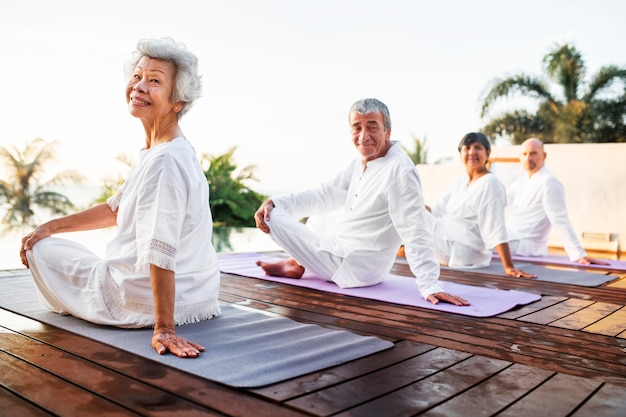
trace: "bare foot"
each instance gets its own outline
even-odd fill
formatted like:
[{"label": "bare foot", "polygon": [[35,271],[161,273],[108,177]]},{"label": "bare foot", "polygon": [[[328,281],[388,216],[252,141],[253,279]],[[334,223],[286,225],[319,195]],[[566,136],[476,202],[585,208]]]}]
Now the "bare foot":
[{"label": "bare foot", "polygon": [[266,275],[279,277],[294,278],[298,279],[302,277],[305,270],[303,266],[299,265],[295,259],[291,258],[273,262],[268,262],[258,261],[255,263],[265,271]]}]

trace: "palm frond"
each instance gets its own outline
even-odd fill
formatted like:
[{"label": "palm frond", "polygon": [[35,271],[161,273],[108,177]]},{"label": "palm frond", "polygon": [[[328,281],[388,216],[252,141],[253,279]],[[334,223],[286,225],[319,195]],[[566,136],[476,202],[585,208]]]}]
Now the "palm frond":
[{"label": "palm frond", "polygon": [[551,140],[545,136],[546,130],[546,121],[534,114],[524,111],[513,111],[515,112],[506,113],[494,119],[482,129],[483,133],[493,141],[498,137],[508,137],[513,144],[519,144],[531,136],[548,142]]},{"label": "palm frond", "polygon": [[552,96],[547,85],[539,78],[533,77],[522,74],[504,79],[497,79],[493,81],[489,90],[484,98],[480,117],[484,117],[492,104],[497,100],[501,98],[507,98],[517,94],[541,101],[547,101],[558,105],[558,101]]},{"label": "palm frond", "polygon": [[622,87],[626,85],[626,68],[620,68],[616,66],[607,66],[601,68],[598,72],[592,79],[589,84],[587,93],[583,96],[582,100],[586,102],[592,102],[599,94],[611,89],[613,84],[621,81]]},{"label": "palm frond", "polygon": [[48,210],[55,214],[68,214],[74,207],[68,198],[57,192],[50,189],[54,185],[69,183],[79,183],[83,180],[81,175],[73,171],[64,171],[55,175],[44,181],[45,176],[45,167],[55,159],[54,147],[56,142],[46,142],[39,137],[26,144],[22,150],[14,146],[10,149],[0,146],[0,159],[5,162],[9,172],[9,178],[0,184],[0,197],[7,207],[3,220],[4,225],[27,225],[31,223],[35,215],[33,208],[37,207],[42,210]]},{"label": "palm frond", "polygon": [[[603,67],[588,84],[586,93],[582,94],[585,81],[586,68],[582,56],[572,44],[556,45],[554,49],[544,56],[543,61],[546,79],[554,83],[552,88],[540,78],[522,74],[504,79],[495,79],[490,85],[482,103],[481,117],[484,117],[498,99],[512,98],[514,94],[539,101],[535,115],[530,115],[524,110],[517,110],[495,116],[483,129],[492,140],[499,136],[509,137],[513,143],[519,143],[529,136],[535,136],[547,143],[567,143],[609,141],[626,141],[626,107],[622,104],[626,98],[626,69],[615,66]],[[562,91],[562,97],[553,96],[551,91]]]}]

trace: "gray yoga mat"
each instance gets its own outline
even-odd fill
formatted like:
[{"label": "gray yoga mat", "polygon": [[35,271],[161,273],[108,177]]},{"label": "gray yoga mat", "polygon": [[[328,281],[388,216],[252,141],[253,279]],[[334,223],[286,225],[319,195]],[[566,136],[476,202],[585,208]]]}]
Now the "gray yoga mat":
[{"label": "gray yoga mat", "polygon": [[0,276],[0,307],[116,347],[121,349],[202,377],[236,387],[258,387],[278,382],[340,364],[393,347],[393,343],[378,338],[361,336],[346,331],[332,330],[317,325],[300,323],[286,318],[276,317],[228,305],[222,306],[223,316],[198,323],[177,327],[177,333],[204,346],[206,350],[198,358],[182,359],[169,354],[159,355],[152,349],[150,342],[152,333],[151,329],[124,329],[95,325],[79,319],[50,312],[43,308],[37,297],[36,289],[29,272],[22,275],[10,276]]},{"label": "gray yoga mat", "polygon": [[[592,272],[571,268],[565,268],[561,267],[557,268],[527,263],[515,262],[515,267],[524,271],[537,275],[537,280],[544,281],[577,285],[581,286],[594,287],[604,284],[619,277],[597,272]],[[501,261],[493,260],[489,266],[481,268],[465,269],[455,269],[442,266],[441,269],[458,270],[480,273],[498,276],[506,276]]]}]

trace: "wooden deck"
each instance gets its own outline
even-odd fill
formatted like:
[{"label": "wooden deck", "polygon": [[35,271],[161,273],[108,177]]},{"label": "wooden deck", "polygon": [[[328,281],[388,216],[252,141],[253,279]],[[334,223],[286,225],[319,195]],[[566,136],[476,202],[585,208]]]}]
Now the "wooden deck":
[{"label": "wooden deck", "polygon": [[[222,274],[221,300],[299,320],[393,340],[395,348],[336,367],[259,389],[235,389],[215,383],[0,309],[0,416],[243,416],[266,417],[295,416],[563,416],[626,416],[626,275],[604,286],[593,288],[520,279],[489,277],[467,272],[443,271],[442,280],[507,289],[519,289],[544,295],[540,301],[496,317],[476,318],[330,294],[279,284],[267,286],[264,281]],[[398,261],[393,271],[407,275],[407,266]]]}]

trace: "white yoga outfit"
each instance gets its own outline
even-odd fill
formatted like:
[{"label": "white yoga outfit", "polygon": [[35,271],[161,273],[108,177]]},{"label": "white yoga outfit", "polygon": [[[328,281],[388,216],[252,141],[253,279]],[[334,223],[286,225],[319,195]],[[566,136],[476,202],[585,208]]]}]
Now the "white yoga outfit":
[{"label": "white yoga outfit", "polygon": [[[304,267],[321,278],[334,282],[342,288],[370,286],[382,282],[389,274],[401,244],[405,245],[405,253],[410,269],[415,276],[419,293],[425,298],[431,294],[444,291],[439,279],[439,265],[435,259],[431,234],[425,223],[425,209],[419,175],[414,165],[402,150],[399,142],[393,142],[386,155],[368,162],[364,171],[361,158],[356,159],[332,180],[316,188],[297,193],[272,197],[275,206],[270,215],[270,236]],[[302,217],[310,217],[309,227],[299,222]]]},{"label": "white yoga outfit", "polygon": [[116,194],[107,201],[112,210],[117,209],[117,234],[108,245],[105,257],[101,259],[81,244],[65,239],[50,237],[37,242],[27,254],[31,271],[43,302],[48,308],[62,314],[69,314],[94,323],[124,327],[143,327],[154,325],[154,304],[149,270],[151,264],[175,272],[175,321],[177,325],[209,319],[220,314],[218,300],[220,273],[215,250],[211,242],[212,220],[208,202],[208,185],[193,148],[183,137],[141,152],[139,165]]},{"label": "white yoga outfit", "polygon": [[507,190],[509,209],[507,221],[507,226],[512,254],[524,256],[546,256],[548,252],[548,242],[550,231],[554,228],[572,262],[587,256],[569,220],[566,207],[564,189],[560,181],[544,167],[529,177],[525,174],[512,183]]},{"label": "white yoga outfit", "polygon": [[505,223],[506,192],[504,186],[494,174],[488,173],[468,185],[469,177],[464,175],[454,183],[431,209],[433,219],[433,232],[435,247],[435,251],[440,262],[454,268],[476,268],[490,265],[494,246],[508,241]]}]

